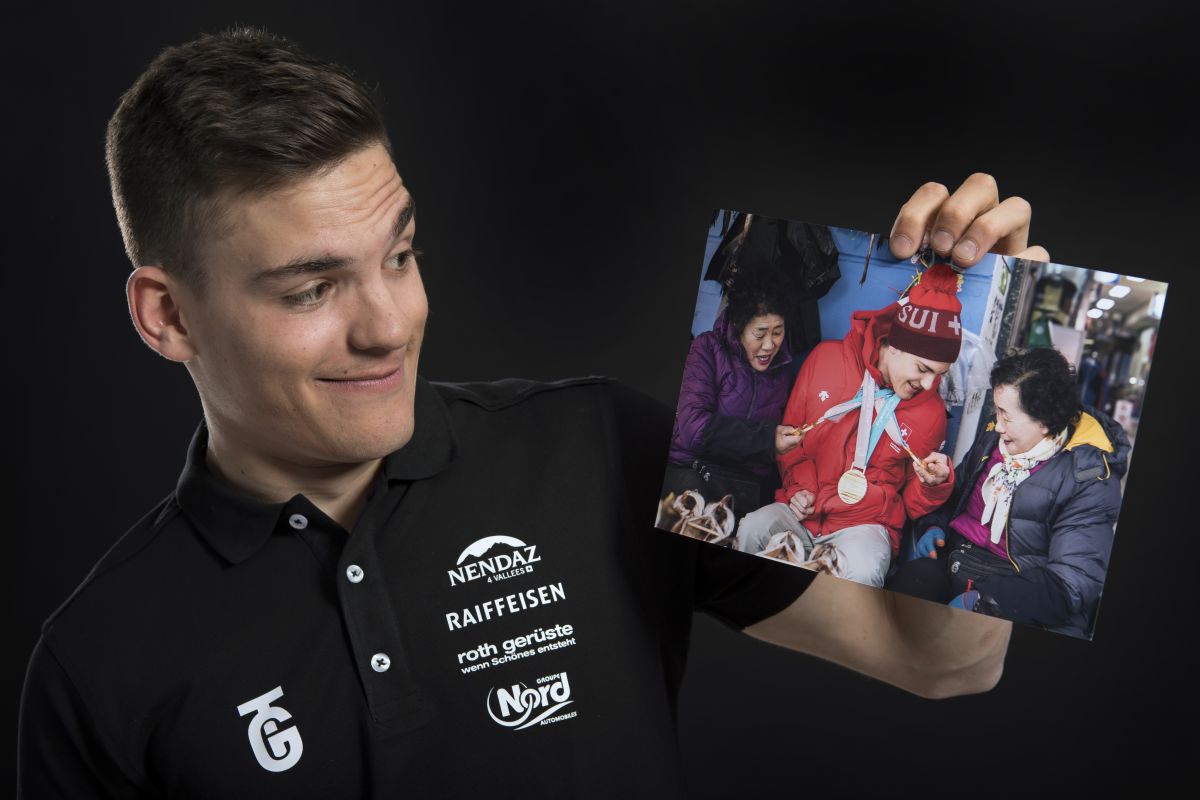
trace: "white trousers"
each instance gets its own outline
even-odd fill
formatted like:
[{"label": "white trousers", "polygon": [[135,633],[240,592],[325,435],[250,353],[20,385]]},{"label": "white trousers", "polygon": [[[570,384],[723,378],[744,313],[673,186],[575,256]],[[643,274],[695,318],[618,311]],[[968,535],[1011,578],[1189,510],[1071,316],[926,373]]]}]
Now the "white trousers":
[{"label": "white trousers", "polygon": [[776,502],[748,514],[742,519],[738,527],[736,547],[744,552],[759,554],[765,549],[769,539],[777,533],[788,531],[796,535],[802,542],[807,556],[817,542],[836,545],[842,555],[841,563],[847,579],[881,588],[888,572],[892,553],[890,537],[885,527],[877,524],[865,524],[847,527],[815,540],[788,504]]}]

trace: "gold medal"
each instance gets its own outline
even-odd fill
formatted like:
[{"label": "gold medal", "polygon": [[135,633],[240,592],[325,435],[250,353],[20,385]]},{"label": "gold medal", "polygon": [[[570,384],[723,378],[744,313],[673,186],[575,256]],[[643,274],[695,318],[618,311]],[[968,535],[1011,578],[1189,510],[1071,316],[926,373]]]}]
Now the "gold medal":
[{"label": "gold medal", "polygon": [[838,484],[838,495],[844,503],[852,505],[862,500],[866,493],[868,485],[864,472],[856,467],[852,467],[840,477]]}]

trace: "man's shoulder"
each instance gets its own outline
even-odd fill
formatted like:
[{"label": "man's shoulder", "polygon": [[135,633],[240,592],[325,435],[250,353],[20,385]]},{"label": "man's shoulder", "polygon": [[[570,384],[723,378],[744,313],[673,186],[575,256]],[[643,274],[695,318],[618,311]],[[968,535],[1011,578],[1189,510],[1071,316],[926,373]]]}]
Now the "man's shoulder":
[{"label": "man's shoulder", "polygon": [[487,382],[430,382],[449,409],[470,408],[484,413],[501,412],[507,409],[519,409],[528,410],[540,418],[555,408],[569,409],[583,405],[599,405],[612,411],[620,421],[630,417],[667,418],[672,410],[660,401],[611,377],[599,376],[584,376],[551,381],[539,381],[517,378],[510,378]]},{"label": "man's shoulder", "polygon": [[447,406],[457,403],[465,403],[487,411],[498,411],[543,396],[558,398],[568,394],[573,395],[588,393],[599,395],[612,390],[616,383],[613,379],[601,376],[587,376],[551,381],[540,381],[518,378],[509,378],[493,381],[469,382],[430,382]]},{"label": "man's shoulder", "polygon": [[98,617],[103,619],[109,610],[107,601],[110,595],[129,596],[120,588],[127,585],[126,579],[139,571],[145,562],[154,560],[156,556],[150,553],[180,516],[180,508],[173,490],[124,532],[96,563],[67,599],[46,619],[42,629],[44,633],[65,622],[89,625]]}]

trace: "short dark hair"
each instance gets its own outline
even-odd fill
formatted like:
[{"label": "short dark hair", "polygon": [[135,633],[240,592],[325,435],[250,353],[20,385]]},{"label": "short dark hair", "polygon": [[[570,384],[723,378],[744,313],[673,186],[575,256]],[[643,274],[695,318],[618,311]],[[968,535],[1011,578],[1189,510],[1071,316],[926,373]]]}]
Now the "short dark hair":
[{"label": "short dark hair", "polygon": [[163,50],[122,97],[107,129],[106,156],[113,200],[128,256],[134,266],[157,264],[200,291],[206,279],[196,265],[195,252],[201,237],[221,222],[221,200],[247,193],[267,192],[333,167],[358,150],[377,142],[391,150],[383,118],[372,93],[343,68],[308,55],[292,42],[259,29],[237,28]]},{"label": "short dark hair", "polygon": [[727,292],[727,315],[736,335],[740,336],[749,322],[756,317],[768,314],[777,314],[787,319],[788,303],[783,299],[786,295],[779,279],[761,275],[754,271],[745,271],[739,270],[732,281]]},{"label": "short dark hair", "polygon": [[1046,427],[1052,436],[1070,425],[1077,424],[1082,410],[1082,406],[1074,368],[1061,353],[1050,347],[1041,347],[1011,354],[996,363],[990,375],[992,388],[1004,385],[1010,386],[1017,390],[1022,410],[1033,419]]}]

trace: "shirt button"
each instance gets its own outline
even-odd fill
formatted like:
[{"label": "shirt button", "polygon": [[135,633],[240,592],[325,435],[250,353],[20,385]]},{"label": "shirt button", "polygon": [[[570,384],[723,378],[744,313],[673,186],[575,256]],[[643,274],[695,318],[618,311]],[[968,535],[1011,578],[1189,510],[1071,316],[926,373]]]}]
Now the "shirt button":
[{"label": "shirt button", "polygon": [[308,521],[306,517],[300,514],[294,514],[290,516],[289,521],[290,526],[297,530],[302,530],[307,527]]},{"label": "shirt button", "polygon": [[385,653],[377,653],[372,657],[371,662],[372,667],[376,672],[381,673],[386,672],[390,666],[390,659]]},{"label": "shirt button", "polygon": [[346,578],[352,583],[356,584],[361,582],[364,577],[364,572],[358,565],[352,564],[346,568]]}]

